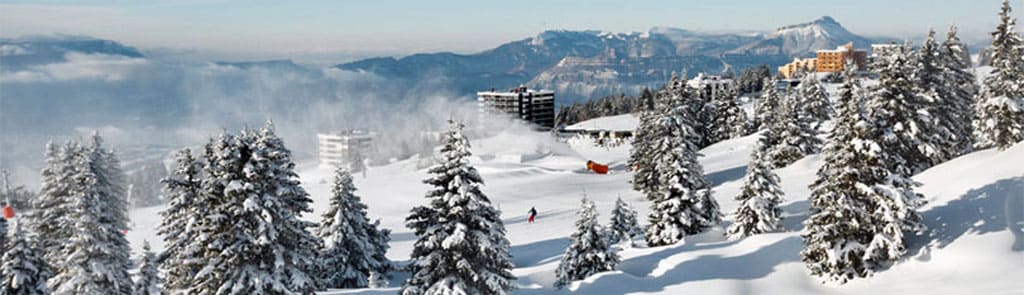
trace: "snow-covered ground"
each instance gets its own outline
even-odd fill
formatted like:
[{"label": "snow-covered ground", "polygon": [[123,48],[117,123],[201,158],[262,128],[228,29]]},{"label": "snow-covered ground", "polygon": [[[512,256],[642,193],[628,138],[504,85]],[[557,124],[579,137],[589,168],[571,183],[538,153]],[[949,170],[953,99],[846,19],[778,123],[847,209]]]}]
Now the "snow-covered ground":
[{"label": "snow-covered ground", "polygon": [[564,129],[568,130],[599,130],[622,131],[633,131],[639,122],[639,116],[636,114],[624,114],[621,115],[602,117],[592,119],[580,122],[569,126]]},{"label": "snow-covered ground", "polygon": [[[1004,151],[983,150],[957,158],[915,176],[923,185],[917,189],[927,197],[928,205],[922,209],[928,231],[911,238],[911,254],[901,262],[870,277],[842,285],[824,284],[808,274],[800,258],[802,221],[808,216],[807,190],[823,160],[816,154],[776,171],[786,194],[784,231],[731,241],[722,237],[727,222],[706,233],[689,237],[681,244],[667,247],[626,249],[620,252],[622,259],[617,271],[598,274],[565,290],[553,289],[554,271],[571,234],[575,210],[583,193],[596,202],[605,223],[616,198],[620,196],[646,215],[648,203],[628,184],[632,174],[624,170],[629,144],[613,148],[594,147],[585,141],[557,142],[544,132],[529,135],[505,133],[473,141],[474,161],[487,185],[482,189],[502,211],[511,243],[519,294],[579,293],[594,294],[660,293],[669,294],[897,294],[919,293],[942,294],[1024,294],[1024,236],[1020,232],[1024,201],[1024,143]],[[390,258],[401,263],[407,260],[415,237],[402,223],[412,207],[423,203],[425,170],[417,168],[417,158],[370,169],[365,178],[357,174],[355,182],[372,218],[381,218],[383,226],[393,230]],[[751,136],[718,143],[701,151],[706,176],[714,183],[715,197],[728,214],[738,205],[734,202],[755,137]],[[332,171],[305,162],[299,167],[302,183],[313,197],[316,213],[307,217],[315,221],[326,208]],[[161,246],[153,228],[159,223],[159,207],[132,210],[133,229],[128,236],[137,249],[146,238],[159,250]],[[333,293],[393,294],[406,275],[397,273],[389,289],[340,290]],[[589,174],[584,165],[588,159],[609,164],[611,171],[608,175]],[[527,210],[535,206],[540,213],[536,223],[526,223]]]}]

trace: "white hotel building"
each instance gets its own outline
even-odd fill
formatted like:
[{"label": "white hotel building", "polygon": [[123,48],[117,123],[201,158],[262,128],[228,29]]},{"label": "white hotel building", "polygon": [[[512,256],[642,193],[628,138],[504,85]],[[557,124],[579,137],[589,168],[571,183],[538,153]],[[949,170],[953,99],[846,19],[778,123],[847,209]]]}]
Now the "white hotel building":
[{"label": "white hotel building", "polygon": [[353,161],[367,158],[372,149],[372,144],[374,133],[352,130],[335,133],[317,133],[318,142],[319,164],[325,167],[337,167],[347,165]]}]

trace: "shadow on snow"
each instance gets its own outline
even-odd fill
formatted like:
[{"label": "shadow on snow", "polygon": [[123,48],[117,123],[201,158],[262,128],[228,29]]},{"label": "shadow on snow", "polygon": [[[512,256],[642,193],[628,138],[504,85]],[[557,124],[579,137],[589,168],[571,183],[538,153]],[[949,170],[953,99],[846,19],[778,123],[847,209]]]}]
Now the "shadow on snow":
[{"label": "shadow on snow", "polygon": [[944,205],[933,208],[923,213],[923,223],[928,227],[923,233],[910,237],[908,243],[908,251],[911,257],[923,251],[928,251],[933,247],[944,248],[965,234],[983,234],[1001,231],[1007,228],[1014,237],[1014,241],[1010,248],[1015,251],[1024,251],[1024,234],[1021,229],[1024,224],[1024,177],[1016,177],[998,181],[980,188],[970,190],[959,198]]}]

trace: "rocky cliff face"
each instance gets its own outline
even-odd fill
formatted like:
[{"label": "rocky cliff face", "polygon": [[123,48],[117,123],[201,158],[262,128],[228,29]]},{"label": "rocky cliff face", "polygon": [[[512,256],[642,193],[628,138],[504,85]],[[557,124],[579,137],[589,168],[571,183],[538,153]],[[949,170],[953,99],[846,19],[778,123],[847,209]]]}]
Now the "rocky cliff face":
[{"label": "rocky cliff face", "polygon": [[763,40],[744,45],[730,52],[737,54],[779,54],[799,57],[812,56],[815,51],[823,49],[833,49],[839,46],[852,42],[855,48],[870,48],[871,40],[867,38],[859,36],[848,31],[832,18],[827,15],[811,22],[778,28],[775,32],[764,36]]}]

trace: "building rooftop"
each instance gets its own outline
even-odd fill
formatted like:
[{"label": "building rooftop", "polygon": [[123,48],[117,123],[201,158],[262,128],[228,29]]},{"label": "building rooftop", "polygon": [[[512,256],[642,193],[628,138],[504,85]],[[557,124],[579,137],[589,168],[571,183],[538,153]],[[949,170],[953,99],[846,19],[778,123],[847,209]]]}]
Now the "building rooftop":
[{"label": "building rooftop", "polygon": [[342,131],[326,132],[322,132],[318,133],[318,136],[328,136],[349,137],[371,137],[375,135],[375,133],[361,130],[340,130]]},{"label": "building rooftop", "polygon": [[520,93],[531,93],[535,95],[552,95],[555,93],[550,90],[544,90],[530,89],[524,86],[513,88],[503,92],[501,91],[496,91],[492,88],[490,91],[477,92],[478,96],[490,95],[497,96],[511,96],[516,95]]},{"label": "building rooftop", "polygon": [[858,51],[865,51],[863,50],[855,49],[853,46],[852,42],[841,46],[839,46],[835,49],[831,50],[824,49],[822,50],[818,50],[815,52],[839,53],[841,52]]},{"label": "building rooftop", "polygon": [[687,81],[687,86],[694,88],[698,88],[705,85],[716,84],[726,84],[731,83],[732,79],[724,78],[720,76],[714,75],[704,75],[704,73],[698,73],[694,78]]}]

